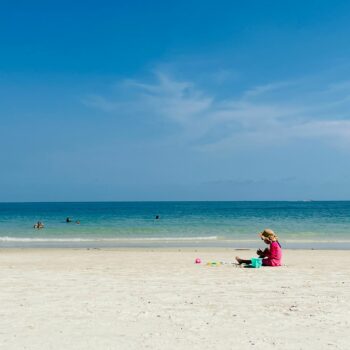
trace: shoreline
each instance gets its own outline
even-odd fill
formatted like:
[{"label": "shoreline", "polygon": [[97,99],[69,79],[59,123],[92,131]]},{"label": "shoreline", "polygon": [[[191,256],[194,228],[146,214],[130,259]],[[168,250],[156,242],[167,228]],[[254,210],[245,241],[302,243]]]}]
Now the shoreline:
[{"label": "shoreline", "polygon": [[[52,239],[11,239],[7,240],[0,240],[0,249],[5,248],[15,248],[26,249],[35,248],[80,249],[96,248],[103,249],[121,249],[125,248],[150,249],[196,249],[194,248],[203,249],[256,249],[265,247],[263,243],[258,240],[210,240],[193,240],[187,239],[183,240],[179,239],[173,240],[133,239],[132,240],[126,239],[107,240],[101,239],[97,240],[88,240]],[[284,250],[346,250],[350,250],[350,241],[330,241],[305,241],[301,240],[289,241],[280,240]]]},{"label": "shoreline", "polygon": [[[171,252],[181,252],[179,251],[188,252],[218,252],[241,251],[250,251],[255,252],[258,248],[251,248],[245,247],[241,248],[237,247],[236,248],[226,247],[191,247],[187,246],[179,247],[139,247],[135,246],[131,247],[52,247],[6,247],[0,246],[0,251],[34,251],[32,252],[43,250],[43,251],[47,250],[54,251],[52,250],[63,251],[91,251],[95,250],[106,251],[116,251],[114,252],[123,251],[132,252],[137,251],[150,252],[148,251]],[[283,248],[283,252],[294,252],[313,251],[322,253],[323,252],[332,252],[336,250],[332,249],[308,249],[302,248],[298,249],[288,248]],[[339,249],[336,251],[343,252],[349,252],[349,249]]]}]

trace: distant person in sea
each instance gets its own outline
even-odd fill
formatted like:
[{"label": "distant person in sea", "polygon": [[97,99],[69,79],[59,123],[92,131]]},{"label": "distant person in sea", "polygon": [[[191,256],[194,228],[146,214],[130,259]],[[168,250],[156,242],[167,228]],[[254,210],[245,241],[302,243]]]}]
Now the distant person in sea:
[{"label": "distant person in sea", "polygon": [[155,218],[157,220],[161,219],[160,218],[160,215],[156,215]]},{"label": "distant person in sea", "polygon": [[73,221],[69,218],[71,217],[67,217],[66,219],[66,223],[70,223]]},{"label": "distant person in sea", "polygon": [[77,219],[76,224],[78,224],[79,226],[80,222],[79,219],[78,221]]},{"label": "distant person in sea", "polygon": [[[258,249],[257,252],[258,256],[262,259],[262,266],[270,266],[274,267],[277,266],[281,266],[282,254],[282,249],[277,236],[271,229],[266,229],[259,234],[260,238],[264,241],[264,243],[270,246],[264,250]],[[236,259],[239,264],[251,264],[251,260],[240,259],[237,255]]]},{"label": "distant person in sea", "polygon": [[39,221],[35,224],[34,224],[33,228],[37,229],[41,229],[44,228],[44,224],[40,221]]}]

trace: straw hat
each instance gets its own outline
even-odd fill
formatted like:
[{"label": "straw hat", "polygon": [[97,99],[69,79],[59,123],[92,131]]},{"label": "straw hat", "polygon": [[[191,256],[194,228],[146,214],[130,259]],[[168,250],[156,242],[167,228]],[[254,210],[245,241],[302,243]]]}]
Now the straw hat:
[{"label": "straw hat", "polygon": [[268,239],[273,241],[276,240],[277,242],[278,238],[276,234],[275,234],[273,230],[266,228],[268,229],[264,229],[261,233],[260,231],[259,236],[263,239]]}]

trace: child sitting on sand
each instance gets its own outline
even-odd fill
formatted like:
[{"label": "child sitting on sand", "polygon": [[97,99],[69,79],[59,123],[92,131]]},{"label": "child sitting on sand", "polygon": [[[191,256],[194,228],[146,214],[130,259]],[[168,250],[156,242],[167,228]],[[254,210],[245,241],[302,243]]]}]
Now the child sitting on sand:
[{"label": "child sitting on sand", "polygon": [[[267,244],[271,246],[263,251],[260,249],[257,250],[257,253],[262,260],[262,266],[281,266],[282,252],[281,246],[279,242],[278,243],[278,238],[276,234],[270,229],[266,229],[259,234],[261,239]],[[251,264],[251,260],[246,260],[242,259],[237,256],[236,259],[239,264],[245,263],[246,264]]]}]

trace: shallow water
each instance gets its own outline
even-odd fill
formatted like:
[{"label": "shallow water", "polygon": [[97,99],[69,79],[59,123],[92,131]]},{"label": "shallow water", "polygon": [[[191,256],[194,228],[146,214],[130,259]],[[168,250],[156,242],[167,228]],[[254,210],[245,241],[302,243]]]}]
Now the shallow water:
[{"label": "shallow water", "polygon": [[[282,243],[287,247],[350,248],[350,201],[333,201],[331,202],[98,202],[64,203],[0,203],[0,246],[9,246],[118,246],[219,246],[250,247],[259,244],[257,233],[266,227],[274,229],[278,234]],[[45,224],[45,228],[40,230],[33,229],[33,224],[40,220]],[[70,224],[64,221],[68,216],[74,221]],[[76,224],[76,220],[80,220],[80,225]],[[160,216],[159,220],[155,219],[156,215]]]}]

